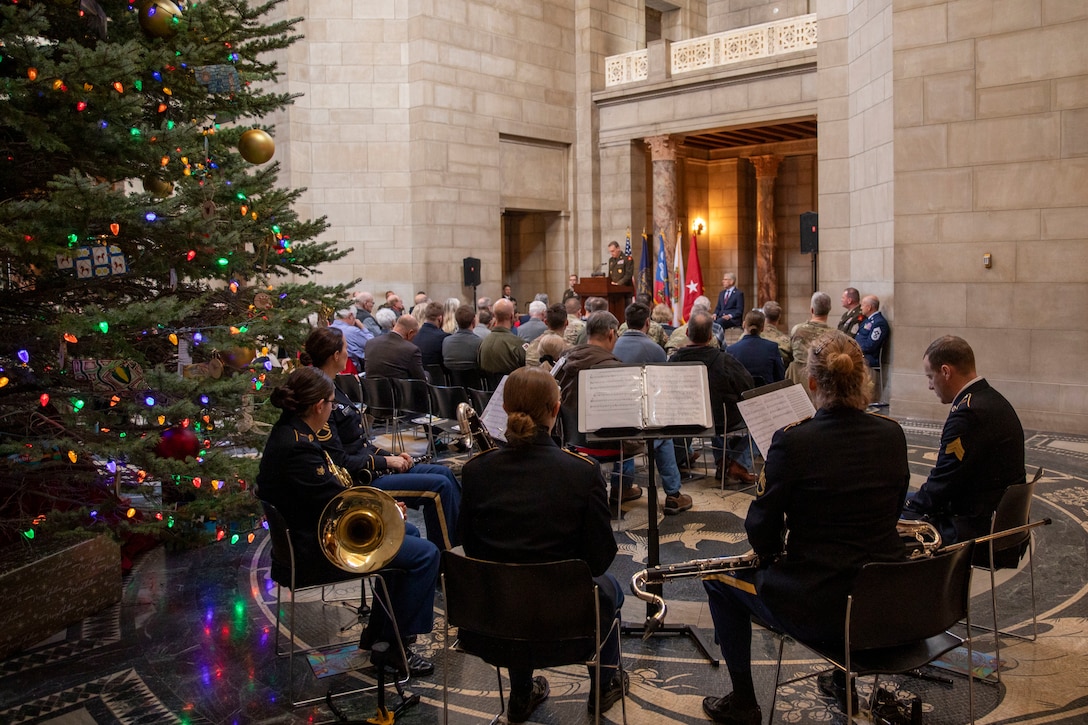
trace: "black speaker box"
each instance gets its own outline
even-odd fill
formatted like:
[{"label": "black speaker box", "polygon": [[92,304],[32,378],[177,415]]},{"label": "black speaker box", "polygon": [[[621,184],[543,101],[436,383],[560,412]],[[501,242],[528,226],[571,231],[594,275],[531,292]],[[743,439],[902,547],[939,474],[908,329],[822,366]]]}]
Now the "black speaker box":
[{"label": "black speaker box", "polygon": [[800,215],[800,249],[801,253],[813,253],[818,252],[818,214],[815,212],[805,212]]},{"label": "black speaker box", "polygon": [[479,286],[481,281],[480,270],[480,261],[478,258],[468,257],[463,259],[463,286],[468,287],[475,287]]}]

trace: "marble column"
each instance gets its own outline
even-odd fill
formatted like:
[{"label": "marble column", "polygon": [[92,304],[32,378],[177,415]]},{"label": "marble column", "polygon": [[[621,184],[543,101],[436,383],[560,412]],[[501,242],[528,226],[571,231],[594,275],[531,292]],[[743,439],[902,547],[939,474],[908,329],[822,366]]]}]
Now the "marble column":
[{"label": "marble column", "polygon": [[[667,267],[671,275],[676,233],[677,213],[676,153],[682,138],[666,135],[644,138],[650,150],[652,163],[653,229],[649,236],[653,243],[652,250],[658,249],[658,232],[663,233],[666,243]],[[656,256],[652,256],[651,265],[655,264]]]},{"label": "marble column", "polygon": [[782,157],[774,155],[749,157],[755,169],[757,182],[756,219],[757,305],[762,306],[767,300],[778,300],[778,289],[775,257],[777,238],[774,210],[774,190],[777,172]]}]

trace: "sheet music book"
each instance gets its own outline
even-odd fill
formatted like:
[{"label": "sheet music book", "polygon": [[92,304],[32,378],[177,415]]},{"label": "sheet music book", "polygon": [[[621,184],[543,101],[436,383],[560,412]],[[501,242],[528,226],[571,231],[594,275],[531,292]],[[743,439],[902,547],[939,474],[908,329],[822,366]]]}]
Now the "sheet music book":
[{"label": "sheet music book", "polygon": [[636,431],[674,427],[698,429],[713,428],[713,423],[706,366],[700,363],[628,365],[581,370],[579,374],[579,399],[578,422],[580,432],[618,431],[629,429]]},{"label": "sheet music book", "polygon": [[799,384],[783,387],[777,384],[766,385],[767,392],[759,395],[760,388],[750,392],[756,395],[738,402],[739,410],[759,451],[765,458],[775,432],[788,425],[814,415],[815,409],[803,386]]},{"label": "sheet music book", "polygon": [[501,441],[506,442],[505,433],[508,417],[503,405],[504,386],[508,376],[504,375],[497,386],[484,410],[478,414],[482,423],[493,438]]}]

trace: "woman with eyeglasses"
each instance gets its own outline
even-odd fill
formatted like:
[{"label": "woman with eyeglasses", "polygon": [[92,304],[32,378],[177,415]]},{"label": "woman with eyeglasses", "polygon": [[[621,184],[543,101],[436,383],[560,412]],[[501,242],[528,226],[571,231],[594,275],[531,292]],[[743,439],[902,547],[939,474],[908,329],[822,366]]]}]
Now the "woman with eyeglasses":
[{"label": "woman with eyeglasses", "polygon": [[[272,391],[271,403],[283,411],[268,437],[261,460],[257,480],[257,496],[276,507],[286,521],[296,561],[295,585],[300,587],[357,578],[356,574],[339,569],[328,560],[321,548],[318,535],[319,519],[326,505],[344,489],[334,472],[329,458],[318,439],[318,432],[325,428],[335,401],[333,381],[316,367],[301,367],[291,373],[284,384]],[[406,535],[398,553],[382,572],[387,586],[401,636],[405,638],[431,631],[433,624],[433,605],[440,560],[439,550],[434,544],[420,537],[416,527],[406,521]],[[394,627],[381,606],[374,606],[361,643],[368,648],[375,642],[394,642]],[[413,676],[433,673],[433,665],[414,653],[409,653],[408,664]],[[289,582],[289,572],[283,569],[285,562],[273,562],[272,578],[279,582]]]},{"label": "woman with eyeglasses", "polygon": [[[814,416],[775,432],[745,523],[749,540],[760,561],[760,569],[741,571],[734,587],[719,581],[704,581],[715,629],[734,689],[724,697],[705,697],[703,711],[715,722],[739,725],[757,725],[762,720],[751,677],[751,614],[805,643],[842,644],[847,595],[860,568],[871,561],[899,561],[907,556],[896,527],[909,482],[905,435],[896,421],[866,412],[872,383],[861,350],[853,339],[835,329],[814,339],[808,353],[807,382],[819,407]],[[818,678],[819,689],[843,704],[847,693],[845,678],[828,675]]]}]

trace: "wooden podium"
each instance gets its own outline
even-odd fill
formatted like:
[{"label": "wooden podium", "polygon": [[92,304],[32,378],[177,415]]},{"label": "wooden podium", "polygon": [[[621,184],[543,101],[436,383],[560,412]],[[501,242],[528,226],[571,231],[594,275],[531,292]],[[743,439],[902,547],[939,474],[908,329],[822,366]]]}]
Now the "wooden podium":
[{"label": "wooden podium", "polygon": [[632,300],[635,288],[631,285],[614,286],[606,275],[598,277],[583,277],[572,287],[580,296],[584,307],[584,302],[587,296],[601,297],[608,301],[608,309],[617,319],[622,324],[625,319],[625,308]]}]

